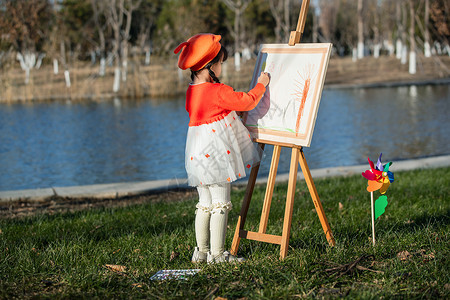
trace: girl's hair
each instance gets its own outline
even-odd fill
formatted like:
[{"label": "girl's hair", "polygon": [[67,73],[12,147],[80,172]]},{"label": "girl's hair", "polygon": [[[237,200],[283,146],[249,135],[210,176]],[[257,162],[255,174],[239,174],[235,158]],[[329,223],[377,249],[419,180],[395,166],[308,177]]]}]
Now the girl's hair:
[{"label": "girl's hair", "polygon": [[211,69],[212,66],[220,61],[221,57],[223,62],[227,60],[228,56],[228,53],[226,49],[222,45],[221,48],[219,52],[214,59],[209,62],[205,67],[199,70],[195,71],[191,71],[191,80],[193,81],[194,79],[201,70],[206,69],[208,70],[209,74],[215,83],[220,83],[219,79],[217,78],[215,74]]}]

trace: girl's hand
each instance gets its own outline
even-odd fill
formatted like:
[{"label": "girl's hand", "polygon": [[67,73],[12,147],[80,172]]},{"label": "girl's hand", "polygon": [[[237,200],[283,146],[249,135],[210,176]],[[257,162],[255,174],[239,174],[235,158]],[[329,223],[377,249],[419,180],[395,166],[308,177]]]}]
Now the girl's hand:
[{"label": "girl's hand", "polygon": [[257,83],[261,83],[262,84],[266,87],[269,83],[270,82],[270,78],[269,73],[265,72],[261,72],[260,76],[258,78]]}]

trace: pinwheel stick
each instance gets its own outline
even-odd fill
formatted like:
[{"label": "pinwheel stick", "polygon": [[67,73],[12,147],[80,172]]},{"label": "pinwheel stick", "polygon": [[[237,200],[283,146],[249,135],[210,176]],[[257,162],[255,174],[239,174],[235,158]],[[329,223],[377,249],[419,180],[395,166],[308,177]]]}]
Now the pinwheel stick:
[{"label": "pinwheel stick", "polygon": [[372,238],[373,246],[375,246],[375,218],[374,209],[374,205],[373,190],[371,193],[371,210],[372,228]]}]

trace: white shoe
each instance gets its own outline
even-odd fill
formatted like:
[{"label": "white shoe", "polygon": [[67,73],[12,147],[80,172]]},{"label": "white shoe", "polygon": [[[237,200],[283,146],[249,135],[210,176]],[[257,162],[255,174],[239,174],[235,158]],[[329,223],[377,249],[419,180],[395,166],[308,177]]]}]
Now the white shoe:
[{"label": "white shoe", "polygon": [[207,253],[199,251],[199,248],[197,247],[195,247],[193,255],[191,261],[194,263],[203,263],[207,262],[207,259],[210,254],[209,253],[209,252]]},{"label": "white shoe", "polygon": [[239,263],[247,261],[242,257],[238,257],[231,255],[228,251],[224,251],[223,254],[215,256],[213,257],[208,251],[207,262],[208,264],[219,263],[227,262],[232,263]]}]

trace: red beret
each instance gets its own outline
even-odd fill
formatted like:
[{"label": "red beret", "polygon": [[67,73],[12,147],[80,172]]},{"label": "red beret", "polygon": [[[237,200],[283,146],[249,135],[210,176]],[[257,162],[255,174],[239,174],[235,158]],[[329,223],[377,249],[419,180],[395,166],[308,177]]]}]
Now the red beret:
[{"label": "red beret", "polygon": [[182,51],[179,57],[178,64],[179,68],[184,70],[189,68],[193,71],[197,71],[201,69],[214,59],[219,52],[221,48],[220,39],[221,41],[221,36],[208,33],[204,33],[202,34],[198,34],[190,38],[185,42],[181,43],[174,51],[176,55],[181,49]]}]

